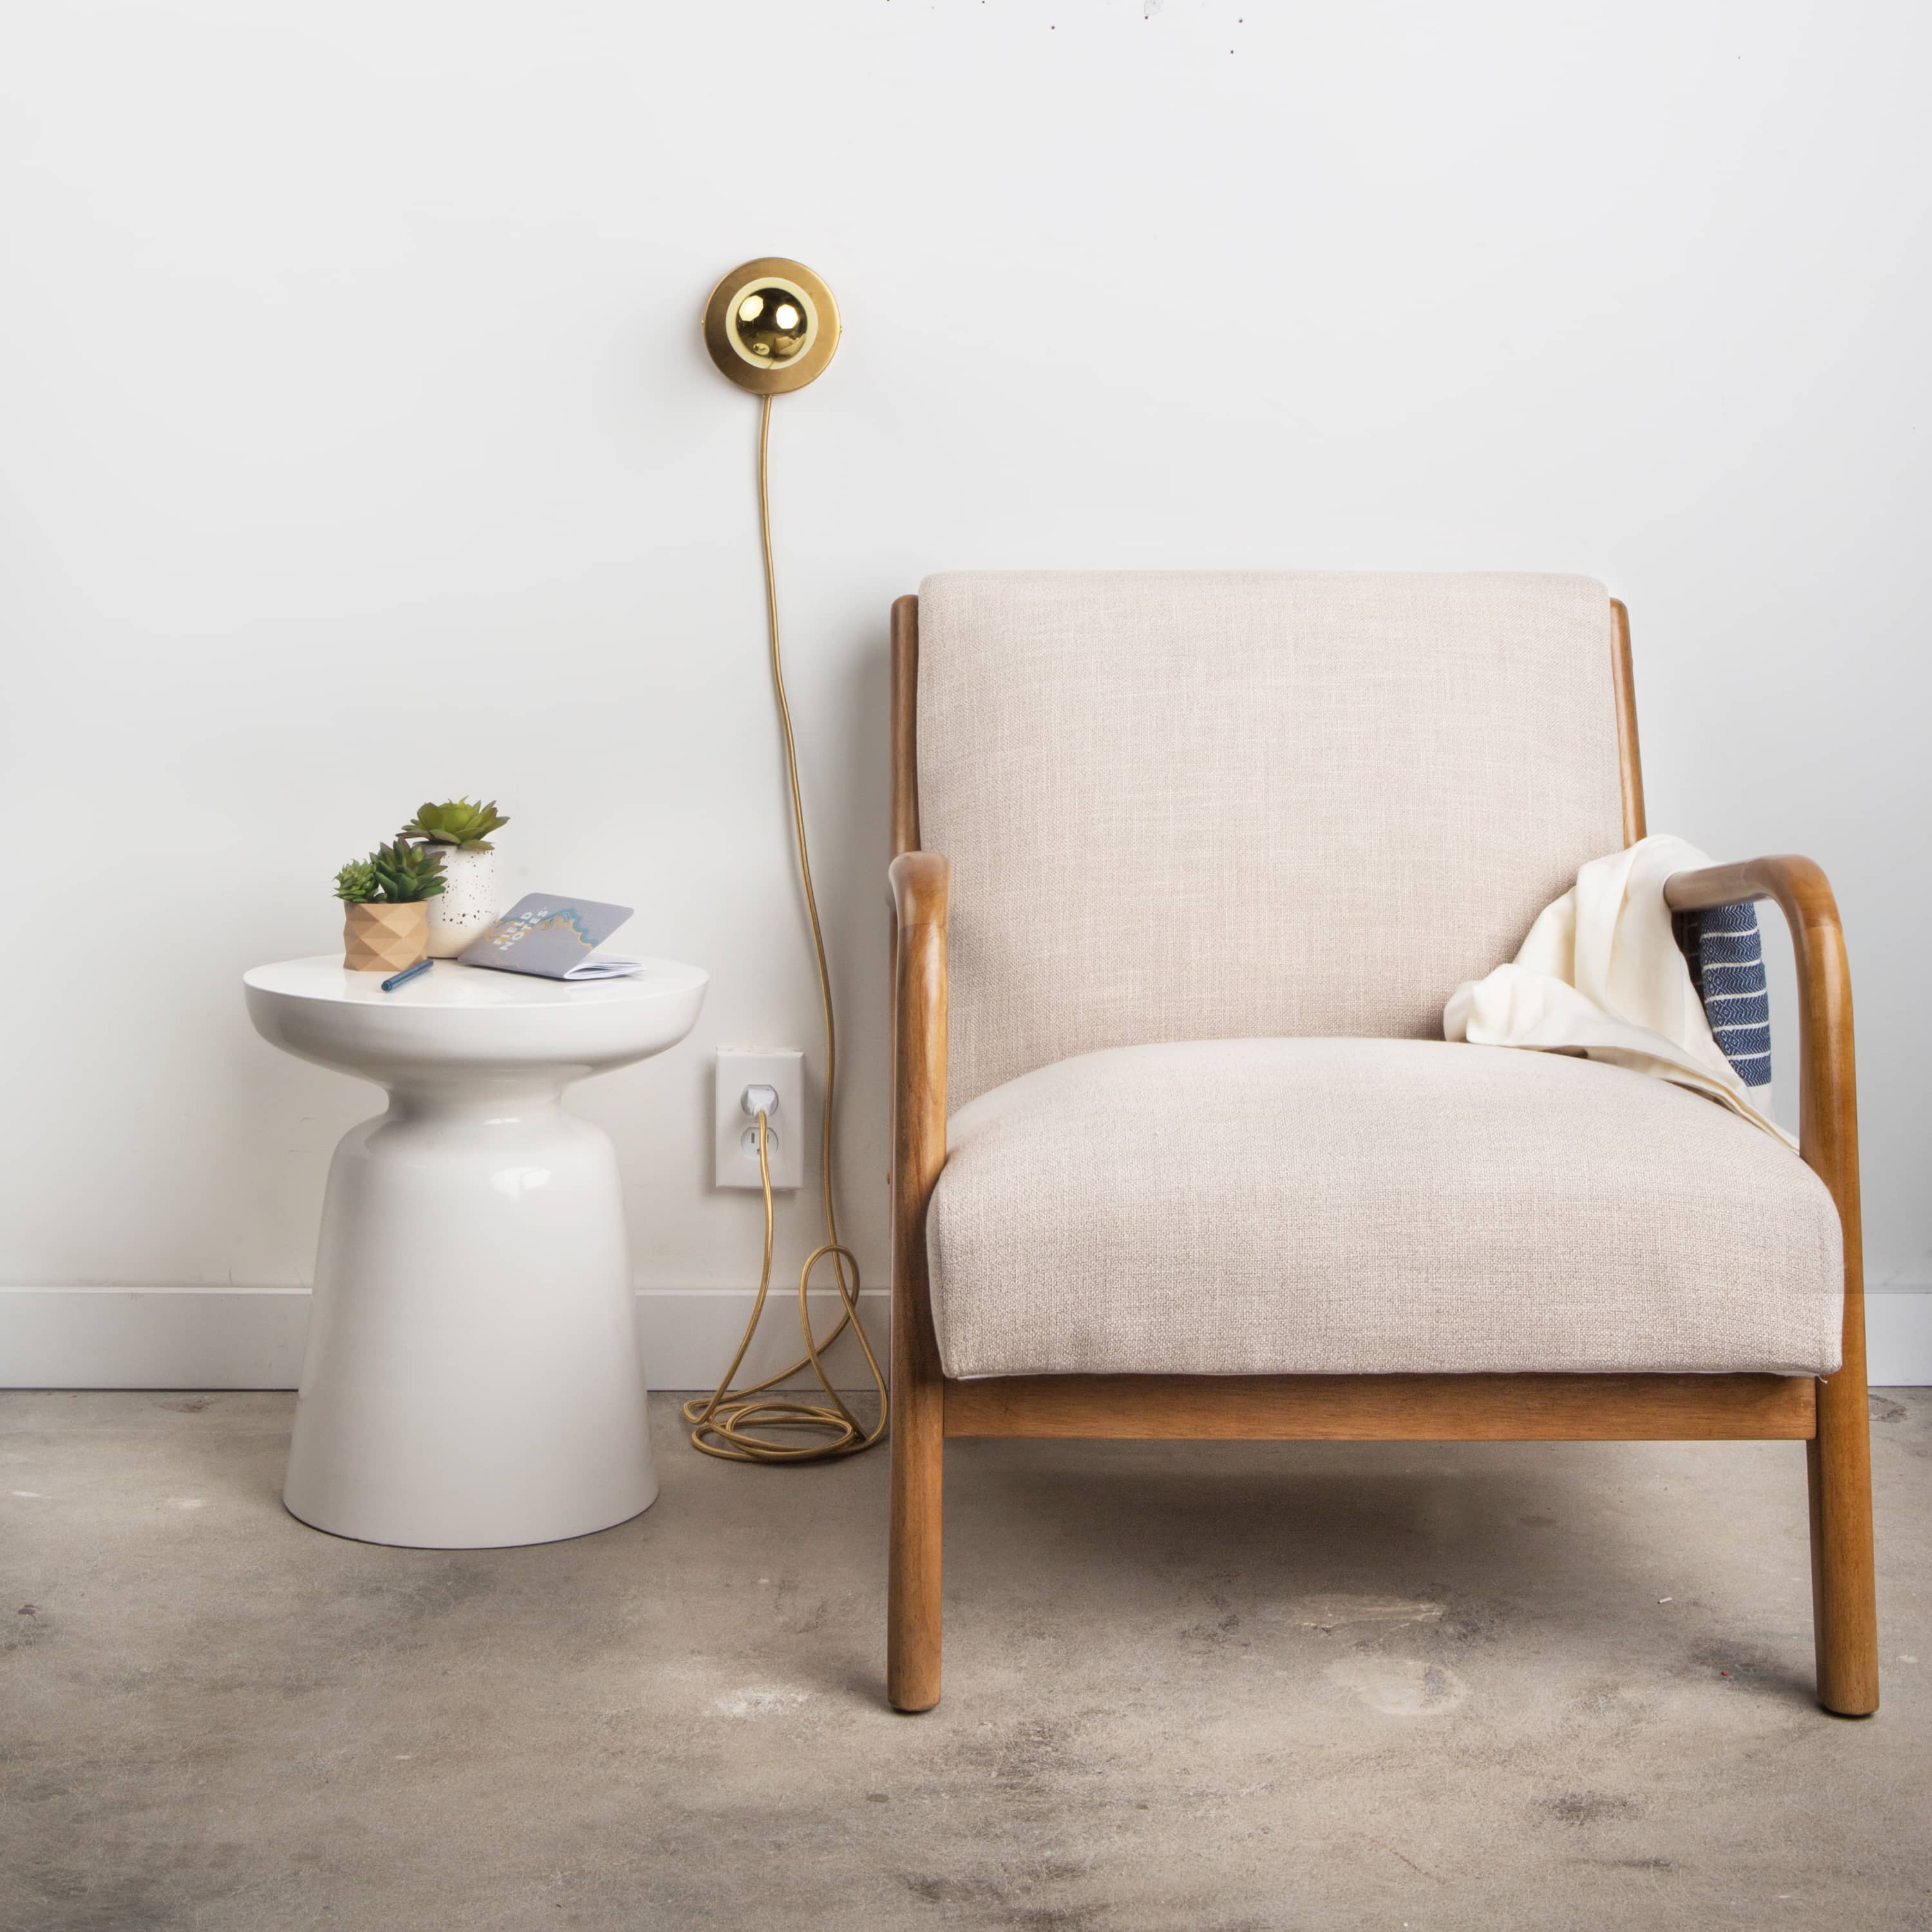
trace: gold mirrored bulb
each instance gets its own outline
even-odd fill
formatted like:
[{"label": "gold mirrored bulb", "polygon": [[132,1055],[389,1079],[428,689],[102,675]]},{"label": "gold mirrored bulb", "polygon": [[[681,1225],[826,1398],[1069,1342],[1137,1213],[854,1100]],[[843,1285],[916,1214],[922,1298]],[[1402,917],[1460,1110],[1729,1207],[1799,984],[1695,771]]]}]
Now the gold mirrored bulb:
[{"label": "gold mirrored bulb", "polygon": [[761,394],[779,393],[802,387],[824,370],[836,350],[840,328],[836,304],[824,282],[802,264],[782,258],[760,258],[742,265],[718,282],[706,306],[704,329],[707,347],[720,371],[740,386]]},{"label": "gold mirrored bulb", "polygon": [[741,297],[732,309],[728,328],[734,347],[756,365],[773,367],[788,362],[806,349],[814,332],[808,301],[802,294],[782,284],[770,283]]}]

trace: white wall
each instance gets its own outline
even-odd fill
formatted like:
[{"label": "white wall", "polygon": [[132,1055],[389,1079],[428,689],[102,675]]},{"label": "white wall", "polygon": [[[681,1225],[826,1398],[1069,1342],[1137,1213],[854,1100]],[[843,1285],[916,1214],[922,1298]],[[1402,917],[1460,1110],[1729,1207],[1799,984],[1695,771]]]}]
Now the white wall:
[{"label": "white wall", "polygon": [[708,1187],[709,1055],[718,1042],[817,1043],[762,650],[751,484],[755,407],[710,370],[696,318],[713,278],[754,253],[795,254],[830,279],[848,326],[830,376],[778,409],[774,468],[795,698],[849,1052],[845,1201],[871,1280],[884,1272],[885,608],[932,568],[1021,565],[1562,568],[1598,574],[1632,607],[1652,820],[1724,855],[1807,850],[1837,880],[1859,986],[1870,1264],[1874,1282],[1932,1282],[1932,1191],[1924,1187],[1927,380],[1928,14],[1906,2],[1290,5],[1260,0],[752,0],[720,6],[448,0],[68,0],[11,12],[1,85],[10,290],[0,310],[0,467],[6,490],[8,1088],[2,1280],[21,1284],[294,1286],[306,1280],[326,1150],[370,1097],[254,1040],[235,983],[244,965],[333,944],[332,873],[425,796],[481,788],[509,810],[508,876],[635,903],[626,942],[711,969],[709,1009],[680,1052],[580,1091],[623,1155],[647,1287],[737,1286],[755,1272],[755,1200]]}]

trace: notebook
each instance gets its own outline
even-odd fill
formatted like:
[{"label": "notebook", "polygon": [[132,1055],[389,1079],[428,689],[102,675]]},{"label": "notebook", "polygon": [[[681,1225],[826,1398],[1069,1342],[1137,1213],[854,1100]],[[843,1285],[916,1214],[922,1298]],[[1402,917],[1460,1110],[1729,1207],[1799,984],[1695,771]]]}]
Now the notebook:
[{"label": "notebook", "polygon": [[527,894],[458,956],[459,964],[566,980],[582,981],[634,975],[646,970],[644,960],[617,956],[592,957],[592,950],[632,916],[632,908],[554,894]]}]

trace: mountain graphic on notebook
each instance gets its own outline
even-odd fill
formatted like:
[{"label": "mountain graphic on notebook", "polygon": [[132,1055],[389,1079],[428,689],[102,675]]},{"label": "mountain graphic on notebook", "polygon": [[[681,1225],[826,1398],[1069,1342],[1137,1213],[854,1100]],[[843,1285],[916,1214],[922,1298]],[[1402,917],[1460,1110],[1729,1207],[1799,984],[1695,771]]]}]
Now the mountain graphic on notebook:
[{"label": "mountain graphic on notebook", "polygon": [[632,916],[632,908],[554,894],[528,893],[458,956],[459,964],[561,980],[578,981],[628,976],[646,970],[643,960],[614,956],[593,957],[592,950]]}]

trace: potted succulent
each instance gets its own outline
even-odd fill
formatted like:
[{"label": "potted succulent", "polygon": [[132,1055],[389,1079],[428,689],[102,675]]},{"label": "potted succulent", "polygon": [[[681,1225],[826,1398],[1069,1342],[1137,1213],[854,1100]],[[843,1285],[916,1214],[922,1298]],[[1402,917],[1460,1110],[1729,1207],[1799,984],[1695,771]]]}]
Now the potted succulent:
[{"label": "potted succulent", "polygon": [[481,805],[464,798],[438,805],[424,802],[413,821],[403,828],[398,838],[419,841],[441,855],[446,886],[442,895],[432,903],[428,916],[428,952],[432,958],[453,958],[486,931],[496,918],[498,909],[494,848],[488,842],[490,835],[508,822],[492,802]]},{"label": "potted succulent", "polygon": [[445,890],[441,857],[434,848],[412,846],[399,840],[342,868],[338,874],[334,892],[345,904],[344,965],[350,970],[394,972],[418,963],[428,952],[428,908]]}]

